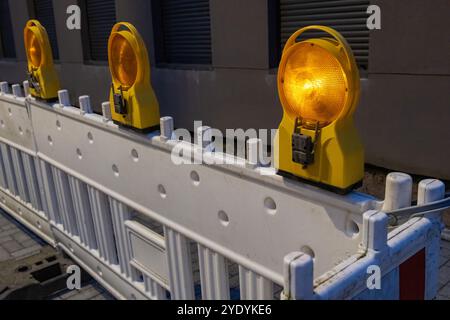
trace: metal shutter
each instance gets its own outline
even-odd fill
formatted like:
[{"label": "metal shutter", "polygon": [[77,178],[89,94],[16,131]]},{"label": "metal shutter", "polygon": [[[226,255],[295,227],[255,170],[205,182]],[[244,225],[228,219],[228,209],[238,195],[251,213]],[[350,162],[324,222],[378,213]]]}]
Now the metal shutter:
[{"label": "metal shutter", "polygon": [[209,0],[163,0],[160,2],[163,39],[163,62],[178,64],[211,64],[212,59],[211,46],[210,17]]},{"label": "metal shutter", "polygon": [[107,49],[109,36],[112,28],[116,22],[115,0],[86,0],[86,10],[88,25],[89,51],[90,55],[89,59],[95,61],[108,61],[108,56]]},{"label": "metal shutter", "polygon": [[46,28],[49,38],[50,43],[52,47],[53,59],[59,59],[59,54],[55,22],[52,0],[34,0],[35,18]]},{"label": "metal shutter", "polygon": [[[281,33],[280,38],[282,48],[289,37],[297,30],[302,27],[310,25],[323,25],[332,27],[341,32],[352,47],[357,63],[361,69],[368,69],[369,41],[369,31],[366,25],[367,19],[369,15],[365,12],[370,4],[369,0],[280,0],[280,29]],[[307,32],[306,37],[322,36],[321,33]]]},{"label": "metal shutter", "polygon": [[2,57],[9,58],[15,58],[16,56],[15,46],[12,27],[11,19],[8,0],[0,0],[0,46],[1,44],[0,52]]}]

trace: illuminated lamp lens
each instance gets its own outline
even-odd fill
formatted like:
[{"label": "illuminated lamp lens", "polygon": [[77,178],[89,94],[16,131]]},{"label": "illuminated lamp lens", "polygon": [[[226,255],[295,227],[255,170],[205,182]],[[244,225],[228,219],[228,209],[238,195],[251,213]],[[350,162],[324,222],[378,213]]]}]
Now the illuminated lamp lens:
[{"label": "illuminated lamp lens", "polygon": [[33,67],[37,68],[40,67],[42,59],[42,52],[41,47],[37,38],[35,34],[30,30],[28,30],[27,35],[27,45],[29,58],[31,63]]},{"label": "illuminated lamp lens", "polygon": [[347,98],[347,87],[345,74],[340,63],[331,53],[317,45],[306,42],[300,42],[295,46],[286,63],[284,78],[282,85],[287,104],[286,108],[288,112],[303,120],[307,123],[318,123],[322,127],[327,125],[336,120],[343,109]]},{"label": "illuminated lamp lens", "polygon": [[137,61],[136,56],[130,44],[124,37],[120,35],[116,35],[113,41],[111,52],[111,57],[112,71],[115,78],[125,87],[131,87],[136,80],[137,74]]}]

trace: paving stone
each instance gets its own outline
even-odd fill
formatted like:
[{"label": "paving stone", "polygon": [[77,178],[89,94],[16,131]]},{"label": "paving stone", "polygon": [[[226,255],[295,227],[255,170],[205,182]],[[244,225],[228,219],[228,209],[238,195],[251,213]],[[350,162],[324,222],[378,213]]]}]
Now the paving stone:
[{"label": "paving stone", "polygon": [[439,290],[438,295],[439,295],[446,297],[449,301],[450,299],[450,285],[447,285],[445,286]]},{"label": "paving stone", "polygon": [[439,288],[441,288],[445,286],[446,285],[450,286],[450,268],[444,267],[439,269]]},{"label": "paving stone", "polygon": [[36,241],[35,240],[30,238],[30,239],[27,240],[21,243],[21,245],[25,248],[30,247],[36,245],[38,245],[42,247],[42,245],[41,245]]},{"label": "paving stone", "polygon": [[2,236],[4,237],[0,237],[0,245],[5,242],[9,241],[14,240],[11,236]]},{"label": "paving stone", "polygon": [[77,290],[70,290],[66,292],[61,295],[60,294],[60,298],[63,300],[66,300],[73,296],[77,295],[80,292]]},{"label": "paving stone", "polygon": [[77,295],[72,296],[69,300],[89,300],[99,294],[99,291],[95,288],[91,286],[87,286],[83,288],[82,288]]},{"label": "paving stone", "polygon": [[450,241],[442,240],[441,243],[441,248],[445,248],[450,249]]},{"label": "paving stone", "polygon": [[14,229],[10,229],[5,231],[0,232],[0,238],[7,236],[10,236],[21,232],[21,230],[17,228],[12,228]]},{"label": "paving stone", "polygon": [[2,228],[9,225],[9,221],[8,220],[4,218],[0,218],[0,227]]},{"label": "paving stone", "polygon": [[31,239],[29,235],[25,233],[18,233],[13,235],[13,238],[20,243],[22,243],[26,241]]},{"label": "paving stone", "polygon": [[0,248],[0,262],[6,261],[10,259],[11,257],[9,253],[4,249],[1,246]]},{"label": "paving stone", "polygon": [[12,256],[16,259],[22,259],[30,256],[35,255],[39,253],[41,249],[41,246],[37,245],[30,247],[12,253]]},{"label": "paving stone", "polygon": [[17,226],[15,224],[11,223],[8,222],[7,224],[1,227],[2,232],[3,231],[7,231],[8,230],[17,228]]},{"label": "paving stone", "polygon": [[23,248],[17,241],[13,240],[9,241],[7,241],[3,243],[2,242],[2,247],[8,251],[10,253],[12,253],[19,250],[23,249]]}]

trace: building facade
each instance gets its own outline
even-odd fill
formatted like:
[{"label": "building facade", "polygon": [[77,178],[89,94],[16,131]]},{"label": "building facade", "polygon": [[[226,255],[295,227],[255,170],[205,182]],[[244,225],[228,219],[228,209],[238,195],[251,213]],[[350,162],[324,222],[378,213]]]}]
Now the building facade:
[{"label": "building facade", "polygon": [[[169,115],[174,117],[176,126],[192,130],[194,120],[200,120],[206,125],[217,128],[277,128],[283,112],[277,94],[277,67],[284,41],[299,27],[311,24],[321,24],[336,27],[347,39],[354,50],[360,70],[362,90],[361,99],[355,120],[364,142],[368,163],[395,170],[445,179],[450,179],[450,41],[449,1],[445,0],[426,1],[422,0],[213,0],[0,0],[0,80],[20,84],[26,77],[26,59],[23,41],[23,29],[27,20],[33,18],[40,20],[48,31],[62,87],[70,90],[73,104],[80,95],[90,95],[94,106],[99,112],[101,102],[108,99],[111,79],[107,63],[107,39],[112,26],[117,21],[129,21],[137,27],[148,47],[152,69],[152,82],[160,104],[162,116]],[[381,30],[367,30],[367,8],[371,3],[381,7]],[[67,7],[75,4],[81,7],[81,30],[69,30],[66,24],[68,18]]]}]

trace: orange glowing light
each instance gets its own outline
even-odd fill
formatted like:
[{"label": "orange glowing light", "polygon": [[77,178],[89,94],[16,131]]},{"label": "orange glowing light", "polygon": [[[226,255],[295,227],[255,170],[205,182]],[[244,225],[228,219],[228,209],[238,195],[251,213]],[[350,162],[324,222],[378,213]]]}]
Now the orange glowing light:
[{"label": "orange glowing light", "polygon": [[343,69],[339,61],[329,52],[319,46],[306,42],[297,44],[287,60],[282,85],[287,104],[286,108],[288,112],[308,122],[318,122],[322,126],[329,124],[337,118],[345,106],[347,95],[347,80]]},{"label": "orange glowing light", "polygon": [[36,68],[39,68],[42,62],[42,50],[38,40],[36,36],[32,31],[28,30],[27,35],[27,45],[28,53],[32,66]]},{"label": "orange glowing light", "polygon": [[111,57],[111,61],[112,71],[115,78],[126,88],[132,87],[135,82],[137,77],[138,67],[137,59],[133,49],[130,43],[124,37],[120,35],[116,35],[112,44]]}]

